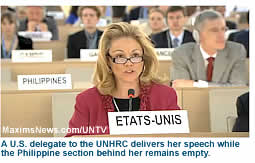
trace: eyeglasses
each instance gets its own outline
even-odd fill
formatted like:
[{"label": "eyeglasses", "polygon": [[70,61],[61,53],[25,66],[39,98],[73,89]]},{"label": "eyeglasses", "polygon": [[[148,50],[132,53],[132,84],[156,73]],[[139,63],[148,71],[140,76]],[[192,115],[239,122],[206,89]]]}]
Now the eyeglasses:
[{"label": "eyeglasses", "polygon": [[129,58],[119,57],[114,57],[114,58],[108,54],[107,56],[108,56],[112,59],[113,63],[120,64],[126,64],[129,59],[131,63],[136,64],[134,63],[139,63],[143,61],[143,56],[134,56]]}]

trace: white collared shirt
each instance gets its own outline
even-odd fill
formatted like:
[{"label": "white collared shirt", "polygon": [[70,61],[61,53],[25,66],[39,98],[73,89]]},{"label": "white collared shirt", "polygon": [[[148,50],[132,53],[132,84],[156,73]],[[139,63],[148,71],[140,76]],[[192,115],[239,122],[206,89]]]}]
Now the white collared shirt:
[{"label": "white collared shirt", "polygon": [[[200,46],[200,50],[202,54],[203,59],[204,59],[205,66],[206,68],[208,64],[208,60],[207,59],[211,57],[216,58],[217,54],[217,52],[211,56],[212,55],[210,55],[204,51],[201,45]],[[204,87],[208,87],[208,82],[206,81],[199,80],[198,82],[194,82],[193,85],[195,87],[201,87],[199,88]]]},{"label": "white collared shirt", "polygon": [[171,38],[171,42],[173,43],[175,38],[178,38],[179,42],[178,43],[178,48],[182,43],[184,35],[184,31],[177,37],[172,34],[170,29],[169,33]]},{"label": "white collared shirt", "polygon": [[212,55],[210,55],[204,51],[201,45],[200,46],[200,50],[204,59],[205,65],[206,68],[208,64],[208,60],[207,59],[211,57],[216,58],[217,54],[217,52],[211,56]]}]

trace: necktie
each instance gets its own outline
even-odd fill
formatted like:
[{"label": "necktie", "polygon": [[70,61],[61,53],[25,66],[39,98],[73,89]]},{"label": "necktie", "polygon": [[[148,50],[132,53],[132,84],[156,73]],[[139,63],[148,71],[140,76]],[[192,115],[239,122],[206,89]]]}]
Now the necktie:
[{"label": "necktie", "polygon": [[213,63],[215,58],[214,57],[210,57],[206,60],[208,60],[207,73],[207,81],[211,81],[212,80],[213,70]]},{"label": "necktie", "polygon": [[179,39],[178,38],[174,38],[173,41],[173,48],[174,48],[178,47]]}]

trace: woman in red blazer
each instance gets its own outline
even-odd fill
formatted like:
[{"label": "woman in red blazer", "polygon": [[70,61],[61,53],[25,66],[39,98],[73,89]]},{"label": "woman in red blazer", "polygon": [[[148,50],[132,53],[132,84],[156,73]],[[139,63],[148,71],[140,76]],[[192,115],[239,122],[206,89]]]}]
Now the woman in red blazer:
[{"label": "woman in red blazer", "polygon": [[[89,89],[79,94],[76,98],[75,111],[69,123],[69,132],[66,136],[90,134],[109,134],[108,112],[120,111],[141,111],[164,110],[175,110],[180,109],[177,103],[177,98],[175,90],[168,86],[161,84],[165,82],[162,78],[159,78],[157,73],[158,65],[157,55],[150,40],[138,27],[122,22],[109,25],[105,30],[101,38],[99,45],[99,55],[93,80],[95,87]],[[128,90],[132,88],[135,92],[132,102],[132,109],[129,110],[129,103]],[[93,130],[95,132],[89,132]]]}]

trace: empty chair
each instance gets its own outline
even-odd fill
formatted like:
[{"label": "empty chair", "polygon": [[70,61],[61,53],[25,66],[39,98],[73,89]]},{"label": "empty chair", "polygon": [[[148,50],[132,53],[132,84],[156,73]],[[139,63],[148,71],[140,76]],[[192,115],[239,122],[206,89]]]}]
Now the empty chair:
[{"label": "empty chair", "polygon": [[90,82],[92,81],[92,77],[94,70],[94,68],[92,67],[85,67],[83,68],[67,68],[65,72],[67,74],[71,74],[72,80],[72,82]]},{"label": "empty chair", "polygon": [[65,59],[66,53],[65,55],[66,51],[66,42],[64,41],[51,41],[49,42],[34,42],[34,50],[52,50],[52,60],[55,61],[61,61]]},{"label": "empty chair", "polygon": [[233,127],[235,123],[237,117],[235,116],[231,116],[227,117],[227,132],[232,132]]},{"label": "empty chair", "polygon": [[211,89],[209,92],[209,106],[210,118],[211,132],[227,132],[232,130],[233,124],[229,118],[229,117],[233,117],[233,118],[237,117],[236,105],[236,101],[237,97],[244,93],[248,91],[249,90],[248,86],[243,88],[221,88]]},{"label": "empty chair", "polygon": [[58,28],[59,28],[59,40],[66,41],[69,35],[77,32],[81,30],[82,29],[81,27],[77,27],[69,26],[60,25]]},{"label": "empty chair", "polygon": [[7,83],[11,82],[11,70],[8,68],[2,67],[1,70],[1,83]]},{"label": "empty chair", "polygon": [[68,125],[69,121],[71,118],[74,111],[75,100],[76,96],[79,92],[74,92],[70,93],[56,93],[52,94],[52,114],[53,128],[57,128],[59,132],[57,134],[55,131],[54,136],[55,137],[63,137],[66,135],[65,131],[67,132]]}]

